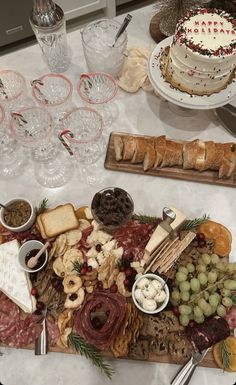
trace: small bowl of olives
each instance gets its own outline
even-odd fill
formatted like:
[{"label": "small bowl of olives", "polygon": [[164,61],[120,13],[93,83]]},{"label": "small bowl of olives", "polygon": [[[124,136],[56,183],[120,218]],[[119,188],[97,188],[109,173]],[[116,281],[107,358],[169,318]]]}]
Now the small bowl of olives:
[{"label": "small bowl of olives", "polygon": [[116,229],[120,227],[126,223],[130,218],[131,220],[134,210],[134,205],[133,200],[128,192],[120,188],[116,187],[109,187],[97,192],[94,196],[91,204],[91,208],[92,214],[95,220],[107,231]]}]

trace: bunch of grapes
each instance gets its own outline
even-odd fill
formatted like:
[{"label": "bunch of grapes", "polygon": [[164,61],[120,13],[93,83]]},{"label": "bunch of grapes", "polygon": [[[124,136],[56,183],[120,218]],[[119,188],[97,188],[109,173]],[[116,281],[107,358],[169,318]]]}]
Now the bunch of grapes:
[{"label": "bunch of grapes", "polygon": [[188,263],[184,266],[180,266],[176,274],[173,289],[171,293],[171,301],[174,306],[178,306],[179,320],[182,326],[187,326],[192,319],[197,323],[203,323],[205,318],[215,314],[225,317],[227,308],[232,306],[232,301],[233,291],[236,290],[236,262],[232,263],[227,263],[220,260],[219,256],[215,254],[209,255],[203,253],[196,263]]}]

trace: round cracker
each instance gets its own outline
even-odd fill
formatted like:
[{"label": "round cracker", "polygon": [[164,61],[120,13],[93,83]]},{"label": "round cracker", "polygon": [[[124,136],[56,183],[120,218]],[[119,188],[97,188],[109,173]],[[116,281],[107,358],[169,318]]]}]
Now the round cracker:
[{"label": "round cracker", "polygon": [[56,275],[58,275],[60,277],[64,277],[65,275],[65,267],[61,258],[62,257],[58,257],[53,263],[53,269]]},{"label": "round cracker", "polygon": [[76,230],[71,230],[65,233],[66,238],[66,242],[68,246],[73,246],[77,244],[80,240],[82,236],[82,231],[79,229],[74,229]]}]

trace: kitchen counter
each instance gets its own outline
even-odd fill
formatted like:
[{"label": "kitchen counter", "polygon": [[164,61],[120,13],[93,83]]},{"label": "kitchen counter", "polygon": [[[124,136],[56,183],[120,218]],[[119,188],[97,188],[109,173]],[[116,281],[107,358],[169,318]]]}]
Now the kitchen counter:
[{"label": "kitchen counter", "polygon": [[[35,205],[46,196],[51,206],[64,202],[71,202],[78,206],[90,203],[95,192],[104,187],[116,185],[127,190],[134,199],[136,212],[156,215],[160,215],[164,206],[172,205],[183,211],[191,218],[200,216],[204,213],[209,213],[212,219],[222,223],[230,229],[234,238],[232,253],[236,258],[236,222],[235,218],[236,208],[235,189],[210,185],[170,179],[108,171],[103,168],[104,157],[100,162],[100,169],[104,179],[102,185],[96,186],[88,186],[75,175],[68,185],[55,189],[49,189],[39,186],[35,180],[30,166],[24,174],[13,180],[0,182],[1,202],[5,201],[16,196],[24,196],[33,201]],[[79,384],[94,385],[102,385],[111,383],[115,385],[131,384],[168,385],[178,369],[177,365],[161,364],[121,360],[109,360],[116,372],[111,382],[107,379],[87,360],[81,356],[51,353],[46,356],[34,356],[33,351],[0,348],[3,354],[0,358],[0,382],[4,385],[14,385],[18,384],[27,385],[75,385]],[[202,111],[191,117],[180,116],[170,110],[167,103],[153,94],[140,91],[135,94],[127,94],[119,89],[115,102],[118,112],[117,118],[110,128],[106,128],[106,138],[110,131],[120,131],[151,135],[160,135],[165,134],[170,138],[184,140],[191,140],[198,138],[204,140],[233,141],[232,136],[225,131],[214,115],[212,111]],[[6,55],[0,59],[0,67],[16,69],[24,75],[28,82],[49,71],[43,61],[38,45],[32,46]],[[145,45],[151,48],[154,44],[149,34],[149,25],[154,9],[150,6],[133,12],[133,19],[128,28],[129,45]],[[68,38],[72,56],[72,63],[66,74],[76,86],[81,72],[86,72],[86,67],[79,30],[68,34]],[[210,384],[219,385],[234,385],[236,378],[236,374],[225,373],[221,370],[206,368],[198,368],[191,381],[191,385],[206,385]],[[75,104],[81,105],[75,90],[73,97]],[[236,99],[232,104],[236,105]]]}]

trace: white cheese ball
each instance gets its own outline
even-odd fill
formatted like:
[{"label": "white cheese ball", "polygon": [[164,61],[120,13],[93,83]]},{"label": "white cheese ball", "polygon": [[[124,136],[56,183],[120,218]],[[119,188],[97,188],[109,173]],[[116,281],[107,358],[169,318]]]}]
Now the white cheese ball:
[{"label": "white cheese ball", "polygon": [[145,277],[146,278],[141,279],[137,284],[137,287],[141,289],[143,289],[147,286],[149,285],[149,279]]},{"label": "white cheese ball", "polygon": [[145,298],[141,289],[136,289],[134,293],[135,298],[139,304],[142,304],[145,299]]},{"label": "white cheese ball", "polygon": [[162,291],[158,291],[155,297],[154,296],[155,301],[159,303],[163,302],[166,298],[166,294],[164,290],[160,290]]},{"label": "white cheese ball", "polygon": [[157,293],[157,292],[154,287],[150,284],[146,287],[145,285],[145,287],[142,291],[143,294],[145,298],[151,299],[155,297]]},{"label": "white cheese ball", "polygon": [[155,300],[153,299],[144,299],[143,303],[142,304],[143,309],[148,311],[152,311],[156,310],[157,306],[157,304]]},{"label": "white cheese ball", "polygon": [[162,288],[162,283],[155,279],[154,278],[151,282],[151,284],[155,289],[157,292],[161,290]]}]

